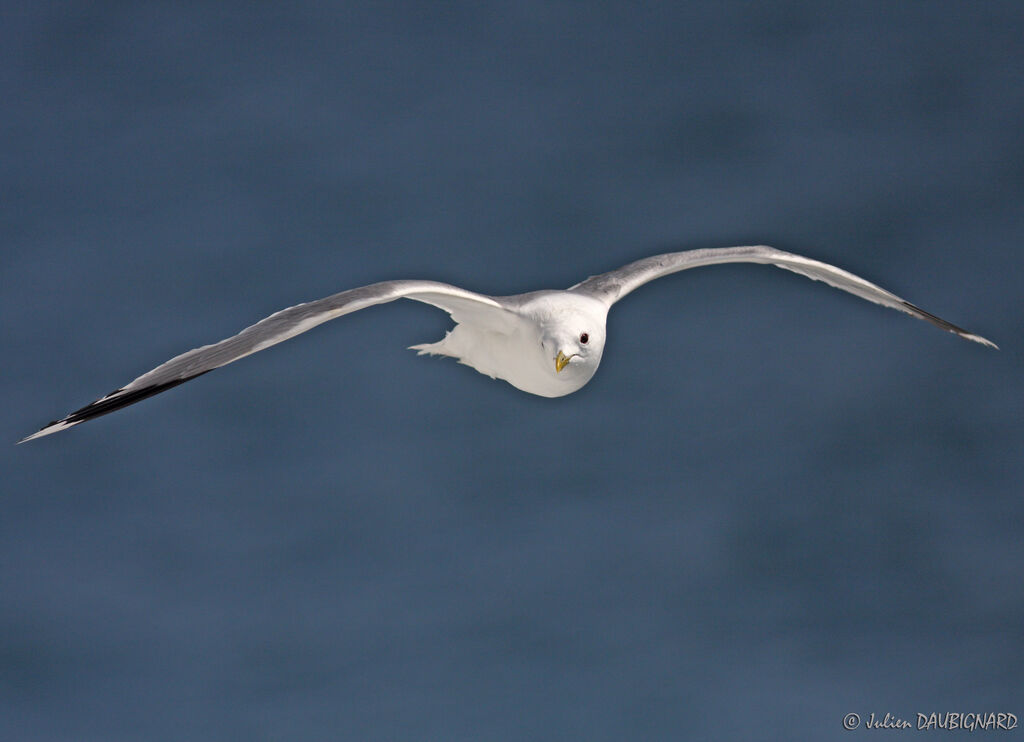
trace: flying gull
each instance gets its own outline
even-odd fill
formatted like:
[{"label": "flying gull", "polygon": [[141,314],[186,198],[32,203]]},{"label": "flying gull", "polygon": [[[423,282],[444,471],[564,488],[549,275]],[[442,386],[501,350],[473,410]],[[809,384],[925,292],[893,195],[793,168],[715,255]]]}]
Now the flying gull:
[{"label": "flying gull", "polygon": [[742,262],[768,264],[818,280],[867,300],[928,321],[963,338],[995,348],[995,344],[950,323],[857,276],[831,265],[762,245],[681,251],[658,255],[632,262],[614,271],[591,277],[565,290],[545,290],[500,297],[484,295],[439,282],[420,280],[391,280],[347,290],[322,299],[284,309],[222,341],[181,354],[101,398],[49,424],[18,443],[53,434],[137,402],[203,374],[305,332],[325,322],[374,305],[406,297],[447,311],[456,325],[438,342],[411,346],[421,354],[449,356],[492,378],[503,379],[520,390],[545,397],[560,397],[581,389],[595,374],[604,350],[606,317],[611,306],[637,288],[653,280],[683,270],[707,265]]}]

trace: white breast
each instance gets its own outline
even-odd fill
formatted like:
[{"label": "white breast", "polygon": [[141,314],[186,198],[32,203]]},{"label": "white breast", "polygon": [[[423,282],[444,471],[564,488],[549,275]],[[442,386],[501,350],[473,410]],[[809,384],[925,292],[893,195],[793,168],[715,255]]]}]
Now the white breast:
[{"label": "white breast", "polygon": [[438,343],[411,346],[422,354],[449,356],[487,376],[504,380],[522,391],[545,397],[560,397],[576,391],[588,382],[597,368],[597,362],[585,367],[574,362],[557,374],[554,357],[542,342],[542,328],[557,320],[567,311],[584,309],[593,314],[590,325],[603,327],[606,308],[591,299],[567,295],[563,292],[536,292],[531,301],[520,306],[518,318],[511,325],[485,326],[466,316]]},{"label": "white breast", "polygon": [[547,359],[537,330],[525,323],[510,335],[467,324],[458,324],[439,342],[427,345],[412,346],[421,353],[449,356],[487,376],[504,380],[523,391],[545,397],[559,397],[578,390],[587,381],[568,378],[562,379],[555,374],[553,359]]}]

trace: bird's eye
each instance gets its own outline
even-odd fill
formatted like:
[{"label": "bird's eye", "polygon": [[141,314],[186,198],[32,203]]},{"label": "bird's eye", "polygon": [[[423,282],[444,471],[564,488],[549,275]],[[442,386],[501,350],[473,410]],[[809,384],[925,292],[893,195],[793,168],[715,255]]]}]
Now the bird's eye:
[{"label": "bird's eye", "polygon": [[589,338],[588,334],[584,332],[580,336],[579,340],[581,344],[587,344],[589,340]]}]

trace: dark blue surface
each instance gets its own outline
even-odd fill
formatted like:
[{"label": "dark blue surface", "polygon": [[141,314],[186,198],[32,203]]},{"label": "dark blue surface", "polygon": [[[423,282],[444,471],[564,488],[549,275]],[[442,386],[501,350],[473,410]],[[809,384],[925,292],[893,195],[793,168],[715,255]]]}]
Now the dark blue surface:
[{"label": "dark blue surface", "polygon": [[603,368],[582,392],[556,401],[530,397],[448,361],[418,358],[404,347],[440,338],[445,315],[407,301],[359,313],[114,415],[26,446],[0,446],[0,740],[445,740],[846,739],[844,713],[1024,712],[1024,430],[1022,247],[1024,243],[1024,14],[1019,3],[466,4],[293,2],[285,5],[120,3],[6,4],[0,29],[2,439],[13,441],[189,347],[217,340],[279,308],[382,278],[434,278],[492,294],[560,287],[658,250],[764,242],[838,264],[1002,345],[997,353],[780,270],[721,265],[650,284],[613,309]]}]

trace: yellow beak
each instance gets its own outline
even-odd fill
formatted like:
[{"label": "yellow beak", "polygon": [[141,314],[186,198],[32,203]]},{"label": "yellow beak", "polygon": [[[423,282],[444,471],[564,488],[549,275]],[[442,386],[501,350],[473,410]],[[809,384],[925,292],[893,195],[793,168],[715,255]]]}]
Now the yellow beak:
[{"label": "yellow beak", "polygon": [[556,372],[561,372],[564,368],[569,362],[572,356],[567,356],[560,350],[555,360],[555,364]]}]

